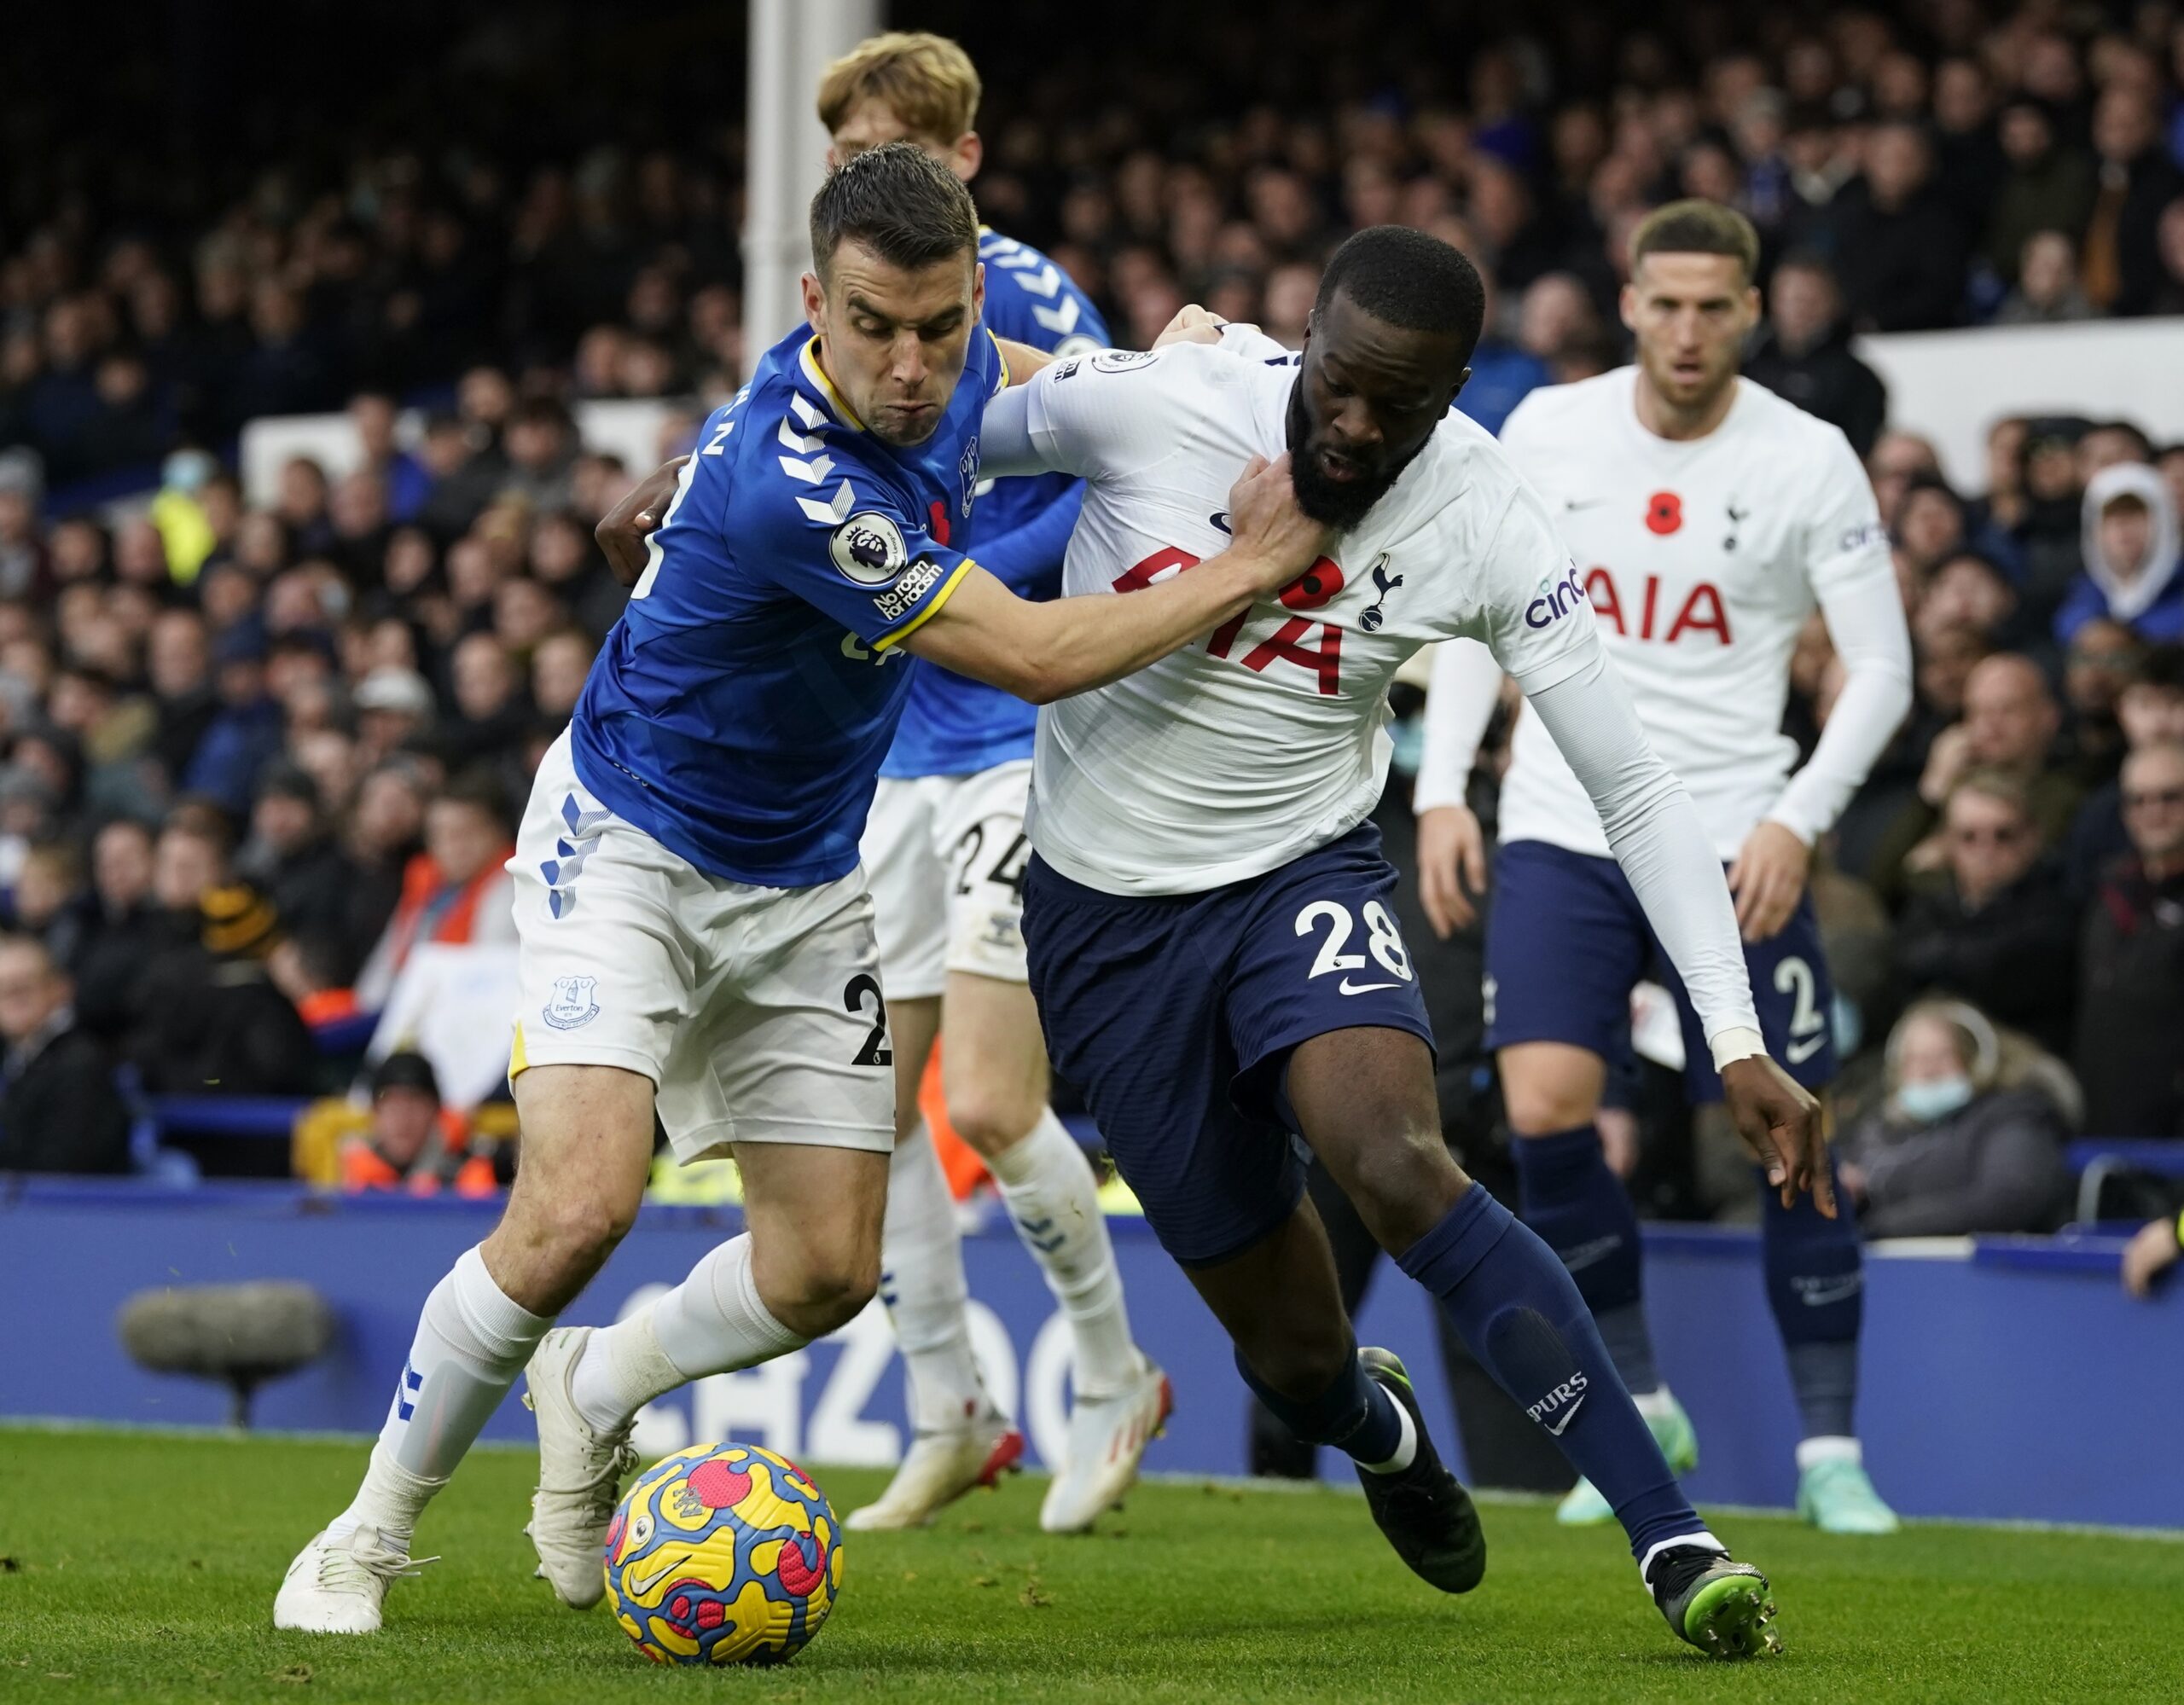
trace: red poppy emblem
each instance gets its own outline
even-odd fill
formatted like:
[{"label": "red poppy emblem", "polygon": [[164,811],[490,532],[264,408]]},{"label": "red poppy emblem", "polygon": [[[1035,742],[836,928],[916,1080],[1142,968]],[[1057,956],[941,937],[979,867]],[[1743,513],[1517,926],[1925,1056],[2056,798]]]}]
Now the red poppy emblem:
[{"label": "red poppy emblem", "polygon": [[1667,536],[1679,531],[1682,524],[1681,498],[1676,493],[1659,490],[1649,498],[1645,520],[1646,526],[1656,535]]}]

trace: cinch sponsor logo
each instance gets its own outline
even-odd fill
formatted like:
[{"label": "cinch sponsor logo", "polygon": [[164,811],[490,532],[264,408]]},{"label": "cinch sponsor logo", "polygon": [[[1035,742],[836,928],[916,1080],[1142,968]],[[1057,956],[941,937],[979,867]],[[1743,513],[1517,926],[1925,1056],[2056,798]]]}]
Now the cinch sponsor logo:
[{"label": "cinch sponsor logo", "polygon": [[1526,1406],[1527,1416],[1559,1437],[1582,1402],[1588,1386],[1588,1377],[1581,1371],[1573,1373],[1569,1380],[1559,1384],[1540,1400]]},{"label": "cinch sponsor logo", "polygon": [[921,559],[905,571],[892,589],[874,599],[875,606],[883,621],[893,623],[914,607],[918,599],[933,586],[944,571],[939,564],[929,559]]},{"label": "cinch sponsor logo", "polygon": [[1579,602],[1586,600],[1587,592],[1578,580],[1573,565],[1548,589],[1526,606],[1525,617],[1527,626],[1542,629],[1565,615]]}]

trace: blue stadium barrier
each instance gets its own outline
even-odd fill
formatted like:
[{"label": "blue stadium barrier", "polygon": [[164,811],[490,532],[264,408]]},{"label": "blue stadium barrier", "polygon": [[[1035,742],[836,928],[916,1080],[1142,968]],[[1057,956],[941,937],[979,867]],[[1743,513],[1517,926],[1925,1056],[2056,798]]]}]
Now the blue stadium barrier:
[{"label": "blue stadium barrier", "polygon": [[[1876,1482],[1907,1514],[2184,1527],[2184,1476],[2175,1470],[2175,1418],[2184,1412],[2184,1286],[2145,1304],[2127,1299],[2116,1279],[2120,1239],[1937,1240],[1876,1247],[1870,1261],[1861,1425]],[[328,1198],[286,1185],[212,1185],[178,1192],[142,1181],[16,1180],[0,1183],[0,1414],[217,1426],[226,1401],[212,1386],[137,1370],[121,1352],[113,1322],[125,1299],[144,1288],[275,1276],[319,1286],[342,1322],[335,1349],[316,1367],[264,1389],[254,1412],[264,1427],[365,1433],[379,1425],[427,1290],[492,1224],[496,1203],[399,1197]],[[1704,1464],[1689,1482],[1701,1501],[1783,1506],[1793,1497],[1794,1412],[1751,1232],[1731,1228],[1650,1228],[1649,1300],[1664,1368],[1700,1430]],[[892,1463],[906,1439],[900,1377],[884,1314],[876,1306],[843,1332],[775,1364],[708,1380],[648,1412],[640,1447],[659,1455],[695,1436],[746,1436],[823,1464]],[[1228,1474],[1245,1467],[1244,1395],[1222,1333],[1141,1221],[1112,1222],[1135,1325],[1176,1382],[1179,1412],[1147,1459],[1153,1470]],[[1061,1438],[1067,1331],[1005,1223],[966,1240],[976,1339],[999,1396],[1025,1419],[1036,1458],[1049,1459]],[[741,1223],[730,1209],[653,1207],[567,1319],[601,1324],[646,1301]],[[1408,1355],[1438,1437],[1455,1440],[1424,1295],[1384,1265],[1360,1318],[1361,1337]],[[490,1438],[523,1440],[528,1417],[510,1402],[488,1428]],[[349,1488],[328,1483],[328,1506]]]}]

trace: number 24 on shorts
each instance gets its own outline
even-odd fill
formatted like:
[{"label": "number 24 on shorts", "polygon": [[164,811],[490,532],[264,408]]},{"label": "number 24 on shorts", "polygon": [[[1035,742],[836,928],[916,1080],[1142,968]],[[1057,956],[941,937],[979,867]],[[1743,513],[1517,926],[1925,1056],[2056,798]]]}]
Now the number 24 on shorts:
[{"label": "number 24 on shorts", "polygon": [[[1295,932],[1298,937],[1311,937],[1324,922],[1327,931],[1307,978],[1340,973],[1339,992],[1346,995],[1395,987],[1388,982],[1354,982],[1348,973],[1365,969],[1368,963],[1368,953],[1344,952],[1354,932],[1356,921],[1347,906],[1330,899],[1307,903],[1296,916]],[[1359,912],[1367,927],[1367,946],[1371,959],[1400,981],[1410,981],[1414,973],[1397,924],[1379,900],[1367,901]]]}]

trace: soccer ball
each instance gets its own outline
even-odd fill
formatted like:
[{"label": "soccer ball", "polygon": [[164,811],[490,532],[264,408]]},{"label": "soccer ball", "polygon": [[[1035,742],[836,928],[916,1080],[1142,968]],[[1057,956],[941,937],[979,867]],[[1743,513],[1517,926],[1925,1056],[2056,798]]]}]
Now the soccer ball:
[{"label": "soccer ball", "polygon": [[824,1494],[797,1466],[778,1454],[752,1445],[706,1443],[668,1457],[640,1476],[624,1499],[610,1527],[605,1549],[605,1587],[618,1621],[643,1653],[658,1663],[768,1664],[787,1661],[818,1633],[839,1591],[843,1566],[839,1525]]}]

